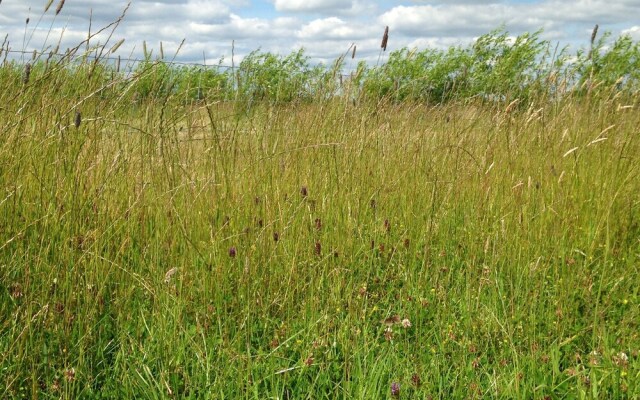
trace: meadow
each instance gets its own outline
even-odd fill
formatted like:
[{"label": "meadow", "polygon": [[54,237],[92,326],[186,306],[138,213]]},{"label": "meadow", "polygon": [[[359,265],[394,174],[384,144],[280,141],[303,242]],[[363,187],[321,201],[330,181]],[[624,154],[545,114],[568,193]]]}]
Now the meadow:
[{"label": "meadow", "polygon": [[115,52],[114,47],[80,45],[61,56],[36,53],[26,64],[5,59],[0,71],[0,398],[422,399],[435,398],[636,398],[640,396],[640,102],[640,47],[629,38],[592,37],[590,50],[569,56],[530,33],[512,41],[506,32],[494,31],[466,49],[393,51],[379,67],[362,63],[348,76],[341,77],[351,51],[327,67],[311,66],[303,51],[284,56],[255,52],[230,72],[176,67],[145,50],[146,59],[127,74],[99,57]]}]

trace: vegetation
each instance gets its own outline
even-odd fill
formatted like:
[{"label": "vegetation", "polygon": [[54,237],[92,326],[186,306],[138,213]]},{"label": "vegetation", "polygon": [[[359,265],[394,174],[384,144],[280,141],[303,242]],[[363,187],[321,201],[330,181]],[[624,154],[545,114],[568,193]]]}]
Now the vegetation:
[{"label": "vegetation", "polygon": [[640,394],[640,254],[638,44],[623,36],[607,47],[601,40],[571,62],[532,33],[510,40],[506,32],[496,31],[480,38],[473,46],[445,51],[403,49],[390,54],[388,62],[375,68],[362,64],[340,85],[341,58],[330,68],[312,67],[302,51],[284,57],[256,51],[234,70],[177,69],[150,56],[130,76],[90,57],[37,59],[28,66],[6,61],[0,69],[0,186],[0,398],[365,398],[637,398]]}]

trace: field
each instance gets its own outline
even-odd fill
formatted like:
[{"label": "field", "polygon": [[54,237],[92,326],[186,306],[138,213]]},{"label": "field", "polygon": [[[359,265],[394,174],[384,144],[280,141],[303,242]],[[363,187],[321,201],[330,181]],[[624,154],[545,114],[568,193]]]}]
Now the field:
[{"label": "field", "polygon": [[[80,62],[4,63],[0,72],[0,182],[0,398],[187,398],[246,399],[509,398],[636,398],[640,396],[640,119],[637,89],[591,76],[561,94],[555,87],[492,87],[502,95],[492,99],[463,92],[434,92],[385,86],[385,68],[371,70],[371,79],[329,95],[318,90],[307,96],[255,91],[268,85],[237,86],[234,97],[211,90],[203,95],[168,78],[166,65],[149,60],[130,76],[119,75],[110,67],[86,58]],[[251,61],[260,66],[271,54]],[[354,96],[357,88],[371,89]]]}]

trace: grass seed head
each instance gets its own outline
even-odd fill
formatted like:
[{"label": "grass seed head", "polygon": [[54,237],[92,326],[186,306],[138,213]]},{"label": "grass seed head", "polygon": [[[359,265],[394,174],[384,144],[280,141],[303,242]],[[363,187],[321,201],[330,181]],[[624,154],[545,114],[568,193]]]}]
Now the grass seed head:
[{"label": "grass seed head", "polygon": [[597,34],[599,27],[599,26],[600,25],[596,24],[593,29],[590,41],[591,47],[593,47]]},{"label": "grass seed head", "polygon": [[383,36],[381,44],[381,47],[383,51],[386,51],[388,42],[389,32],[389,28],[390,27],[386,26]]},{"label": "grass seed head", "polygon": [[174,267],[170,269],[165,273],[164,282],[168,284],[171,280],[173,276],[177,272],[177,268],[175,267]]},{"label": "grass seed head", "polygon": [[56,13],[54,14],[58,15],[61,11],[64,5],[65,1],[66,0],[60,0],[60,1],[56,9]]},{"label": "grass seed head", "polygon": [[28,84],[30,78],[31,70],[31,65],[32,64],[29,63],[25,64],[24,73],[23,82],[25,85]]},{"label": "grass seed head", "polygon": [[125,42],[125,40],[124,38],[120,40],[108,51],[112,54],[116,52],[121,45]]}]

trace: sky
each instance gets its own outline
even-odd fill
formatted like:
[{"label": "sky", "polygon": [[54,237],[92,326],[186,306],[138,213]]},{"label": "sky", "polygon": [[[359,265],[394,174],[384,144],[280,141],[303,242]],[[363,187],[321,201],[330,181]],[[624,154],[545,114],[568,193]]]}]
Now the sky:
[{"label": "sky", "polygon": [[[357,49],[355,61],[375,62],[380,54],[380,45],[385,26],[389,26],[388,52],[403,48],[446,48],[453,45],[467,45],[479,36],[502,26],[512,35],[543,29],[542,38],[576,49],[587,46],[595,23],[600,25],[600,32],[611,31],[613,35],[627,34],[640,41],[640,0],[526,0],[478,1],[458,0],[448,1],[426,0],[237,0],[132,0],[124,18],[111,37],[106,32],[95,37],[90,45],[107,44],[107,49],[119,41],[126,39],[113,55],[125,58],[142,56],[143,42],[158,55],[161,41],[165,57],[187,62],[228,65],[239,62],[243,56],[256,49],[285,55],[303,47],[313,63],[329,63],[348,51],[353,43]],[[60,49],[74,47],[87,37],[89,31],[94,32],[116,20],[127,6],[128,0],[66,0],[58,16],[56,12],[61,0],[54,0],[45,14],[45,9],[50,0],[0,0],[0,43],[5,37],[13,51],[51,50],[60,42]],[[11,53],[13,58],[20,58],[19,53]]]}]

